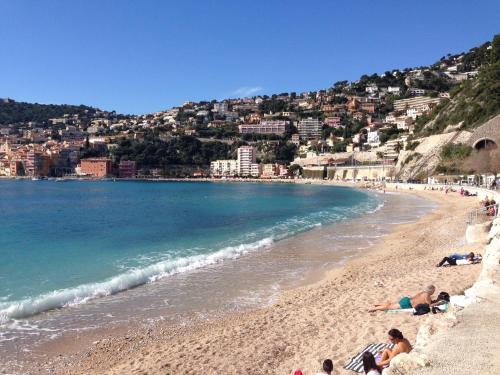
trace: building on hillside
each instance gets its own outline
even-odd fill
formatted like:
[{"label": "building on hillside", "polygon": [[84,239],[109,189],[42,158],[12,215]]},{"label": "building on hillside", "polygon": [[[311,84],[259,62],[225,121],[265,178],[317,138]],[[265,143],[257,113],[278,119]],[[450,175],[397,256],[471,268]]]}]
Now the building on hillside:
[{"label": "building on hillside", "polygon": [[292,143],[297,146],[301,145],[300,144],[300,135],[297,133],[293,134],[292,133],[291,139],[291,143]]},{"label": "building on hillside", "polygon": [[238,176],[250,176],[252,172],[252,164],[256,163],[256,149],[252,146],[243,146],[238,148],[237,155],[238,155],[237,159],[238,165]]},{"label": "building on hillside", "polygon": [[263,164],[262,168],[262,172],[261,177],[264,178],[273,178],[279,175],[279,165],[277,164]]},{"label": "building on hillside", "polygon": [[79,130],[74,126],[68,126],[64,129],[58,131],[61,137],[61,141],[65,142],[74,142],[83,141],[85,138],[85,133]]},{"label": "building on hillside", "polygon": [[248,121],[253,124],[258,123],[261,121],[262,117],[259,113],[250,113],[248,116]]},{"label": "building on hillside", "polygon": [[327,117],[325,120],[325,124],[329,126],[330,127],[337,128],[341,127],[341,117],[339,116],[334,116],[330,117]]},{"label": "building on hillside", "polygon": [[238,175],[238,161],[230,159],[228,160],[220,160],[212,161],[210,167],[210,172],[212,176],[217,177],[232,177]]},{"label": "building on hillside", "polygon": [[380,143],[379,133],[378,130],[374,130],[372,131],[368,131],[367,136],[367,143],[371,146],[378,146]]},{"label": "building on hillside", "polygon": [[310,117],[306,119],[303,119],[299,122],[298,127],[299,134],[301,139],[307,140],[316,139],[320,137],[322,127],[322,123],[318,119],[314,119]]},{"label": "building on hillside", "polygon": [[370,84],[365,87],[365,89],[366,93],[371,94],[375,94],[379,89],[377,85],[375,84]]},{"label": "building on hillside", "polygon": [[215,112],[222,114],[226,113],[228,110],[228,103],[225,101],[221,102],[214,103],[213,110]]},{"label": "building on hillside", "polygon": [[80,173],[88,176],[100,178],[109,177],[112,172],[112,160],[105,158],[90,158],[86,159],[82,159],[80,166]]},{"label": "building on hillside", "polygon": [[256,178],[260,177],[262,173],[262,165],[257,163],[252,163],[251,166],[250,172],[250,176]]},{"label": "building on hillside", "polygon": [[395,95],[399,95],[401,92],[401,88],[398,86],[389,86],[387,90],[389,94],[390,93]]},{"label": "building on hillside", "polygon": [[388,140],[385,145],[384,159],[389,159],[394,160],[398,158],[400,150],[404,148],[404,143],[403,141],[399,139],[394,139],[396,140]]},{"label": "building on hillside", "polygon": [[137,165],[136,161],[126,160],[122,160],[119,164],[118,169],[118,173],[120,178],[135,178],[136,176],[137,169]]},{"label": "building on hillside", "polygon": [[407,99],[395,100],[393,105],[395,111],[405,111],[408,109],[415,109],[421,112],[425,112],[434,106],[438,105],[442,99],[438,97],[434,98],[426,96],[422,96],[420,97],[411,98]]},{"label": "building on hillside", "polygon": [[363,111],[371,114],[375,112],[375,103],[369,102],[365,102],[361,103],[361,110]]},{"label": "building on hillside", "polygon": [[409,130],[410,125],[413,123],[413,119],[410,117],[402,116],[395,118],[395,123],[397,127],[397,129],[406,130],[404,131]]},{"label": "building on hillside", "polygon": [[411,94],[415,96],[421,96],[426,94],[426,90],[425,89],[415,88],[409,88],[410,95]]},{"label": "building on hillside", "polygon": [[285,132],[288,121],[280,120],[265,120],[267,121],[262,121],[258,124],[242,124],[238,126],[239,132],[242,134],[256,133],[257,134],[276,134],[281,135]]},{"label": "building on hillside", "polygon": [[26,175],[33,177],[42,176],[48,176],[50,168],[50,158],[46,155],[41,152],[33,150],[30,150],[27,154],[26,158],[25,169]]}]

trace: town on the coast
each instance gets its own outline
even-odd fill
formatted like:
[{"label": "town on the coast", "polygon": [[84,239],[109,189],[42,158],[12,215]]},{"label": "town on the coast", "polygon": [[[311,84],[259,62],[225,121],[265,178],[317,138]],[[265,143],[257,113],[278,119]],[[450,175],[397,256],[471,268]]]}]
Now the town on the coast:
[{"label": "town on the coast", "polygon": [[495,116],[483,126],[476,127],[495,114],[497,100],[494,95],[483,97],[482,108],[467,108],[469,99],[484,82],[492,56],[496,56],[500,37],[464,53],[444,56],[431,66],[388,71],[382,74],[363,75],[357,82],[341,81],[324,90],[298,93],[292,92],[215,101],[189,102],[165,111],[142,115],[125,115],[84,106],[27,104],[5,98],[0,100],[0,176],[15,178],[200,178],[309,178],[363,181],[394,181],[457,182],[490,186],[495,182],[498,162],[486,163],[482,160],[471,160],[473,152],[495,146],[500,139],[499,118]]}]

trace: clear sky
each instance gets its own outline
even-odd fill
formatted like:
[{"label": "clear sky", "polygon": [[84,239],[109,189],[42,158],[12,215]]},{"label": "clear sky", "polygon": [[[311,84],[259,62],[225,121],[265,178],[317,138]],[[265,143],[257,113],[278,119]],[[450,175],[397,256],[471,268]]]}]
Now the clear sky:
[{"label": "clear sky", "polygon": [[140,114],[169,108],[189,100],[206,100],[294,91],[298,92],[326,88],[339,80],[355,80],[363,74],[381,73],[393,69],[429,64],[448,53],[458,53],[492,39],[493,35],[500,32],[500,0],[423,0],[415,1],[393,0],[339,1],[251,0],[180,0],[176,1],[130,0],[0,0],[0,96],[27,102],[85,104],[119,112]]}]

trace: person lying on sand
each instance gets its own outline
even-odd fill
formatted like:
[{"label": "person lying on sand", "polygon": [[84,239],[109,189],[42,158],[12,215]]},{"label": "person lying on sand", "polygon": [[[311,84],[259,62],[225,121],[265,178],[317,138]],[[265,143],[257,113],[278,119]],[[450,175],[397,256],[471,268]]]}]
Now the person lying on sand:
[{"label": "person lying on sand", "polygon": [[466,254],[452,254],[448,257],[444,257],[435,267],[447,266],[446,265],[450,266],[463,265],[468,264],[479,263],[482,259],[480,254],[476,255],[472,252]]},{"label": "person lying on sand", "polygon": [[377,364],[382,367],[388,366],[393,358],[402,353],[409,353],[412,349],[412,347],[408,340],[404,338],[402,333],[396,329],[391,329],[388,333],[389,337],[389,341],[395,346],[391,349],[387,348],[380,352],[381,356]]},{"label": "person lying on sand", "polygon": [[407,296],[402,298],[399,302],[394,303],[389,301],[379,304],[375,304],[373,308],[367,311],[370,312],[397,309],[409,309],[420,304],[429,304],[432,308],[432,301],[431,296],[435,293],[435,288],[433,285],[429,285],[421,292],[412,297]]}]

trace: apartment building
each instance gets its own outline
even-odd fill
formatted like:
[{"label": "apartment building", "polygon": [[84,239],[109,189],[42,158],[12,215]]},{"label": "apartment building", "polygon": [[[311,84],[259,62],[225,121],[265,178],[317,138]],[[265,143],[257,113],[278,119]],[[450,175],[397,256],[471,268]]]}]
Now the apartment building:
[{"label": "apartment building", "polygon": [[210,172],[212,176],[217,177],[230,177],[234,176],[238,174],[238,160],[217,160],[211,162],[210,168]]},{"label": "apartment building", "polygon": [[299,122],[298,127],[299,134],[301,139],[309,140],[319,138],[321,133],[322,123],[318,119],[314,119],[310,117],[306,119],[303,119]]},{"label": "apartment building", "polygon": [[430,108],[434,106],[439,104],[442,99],[438,97],[434,98],[426,96],[416,97],[407,99],[395,100],[394,103],[394,111],[405,111],[408,109],[415,109],[421,112],[426,112]]},{"label": "apartment building", "polygon": [[252,164],[256,164],[256,149],[252,146],[243,146],[238,149],[237,153],[238,157],[237,161],[238,163],[238,176],[252,176]]},{"label": "apartment building", "polygon": [[105,158],[89,158],[87,159],[82,159],[81,161],[80,168],[81,174],[99,178],[106,177],[110,176],[112,171],[112,160]]},{"label": "apartment building", "polygon": [[288,121],[280,120],[264,120],[257,124],[242,124],[238,126],[240,134],[245,134],[254,133],[259,134],[274,134],[281,135],[285,132]]},{"label": "apartment building", "polygon": [[119,177],[122,178],[135,178],[136,176],[137,165],[136,161],[125,160],[121,160],[118,166]]},{"label": "apartment building", "polygon": [[46,176],[49,174],[50,164],[50,158],[46,155],[41,152],[30,150],[27,154],[25,168],[26,174],[33,177],[36,176]]}]

